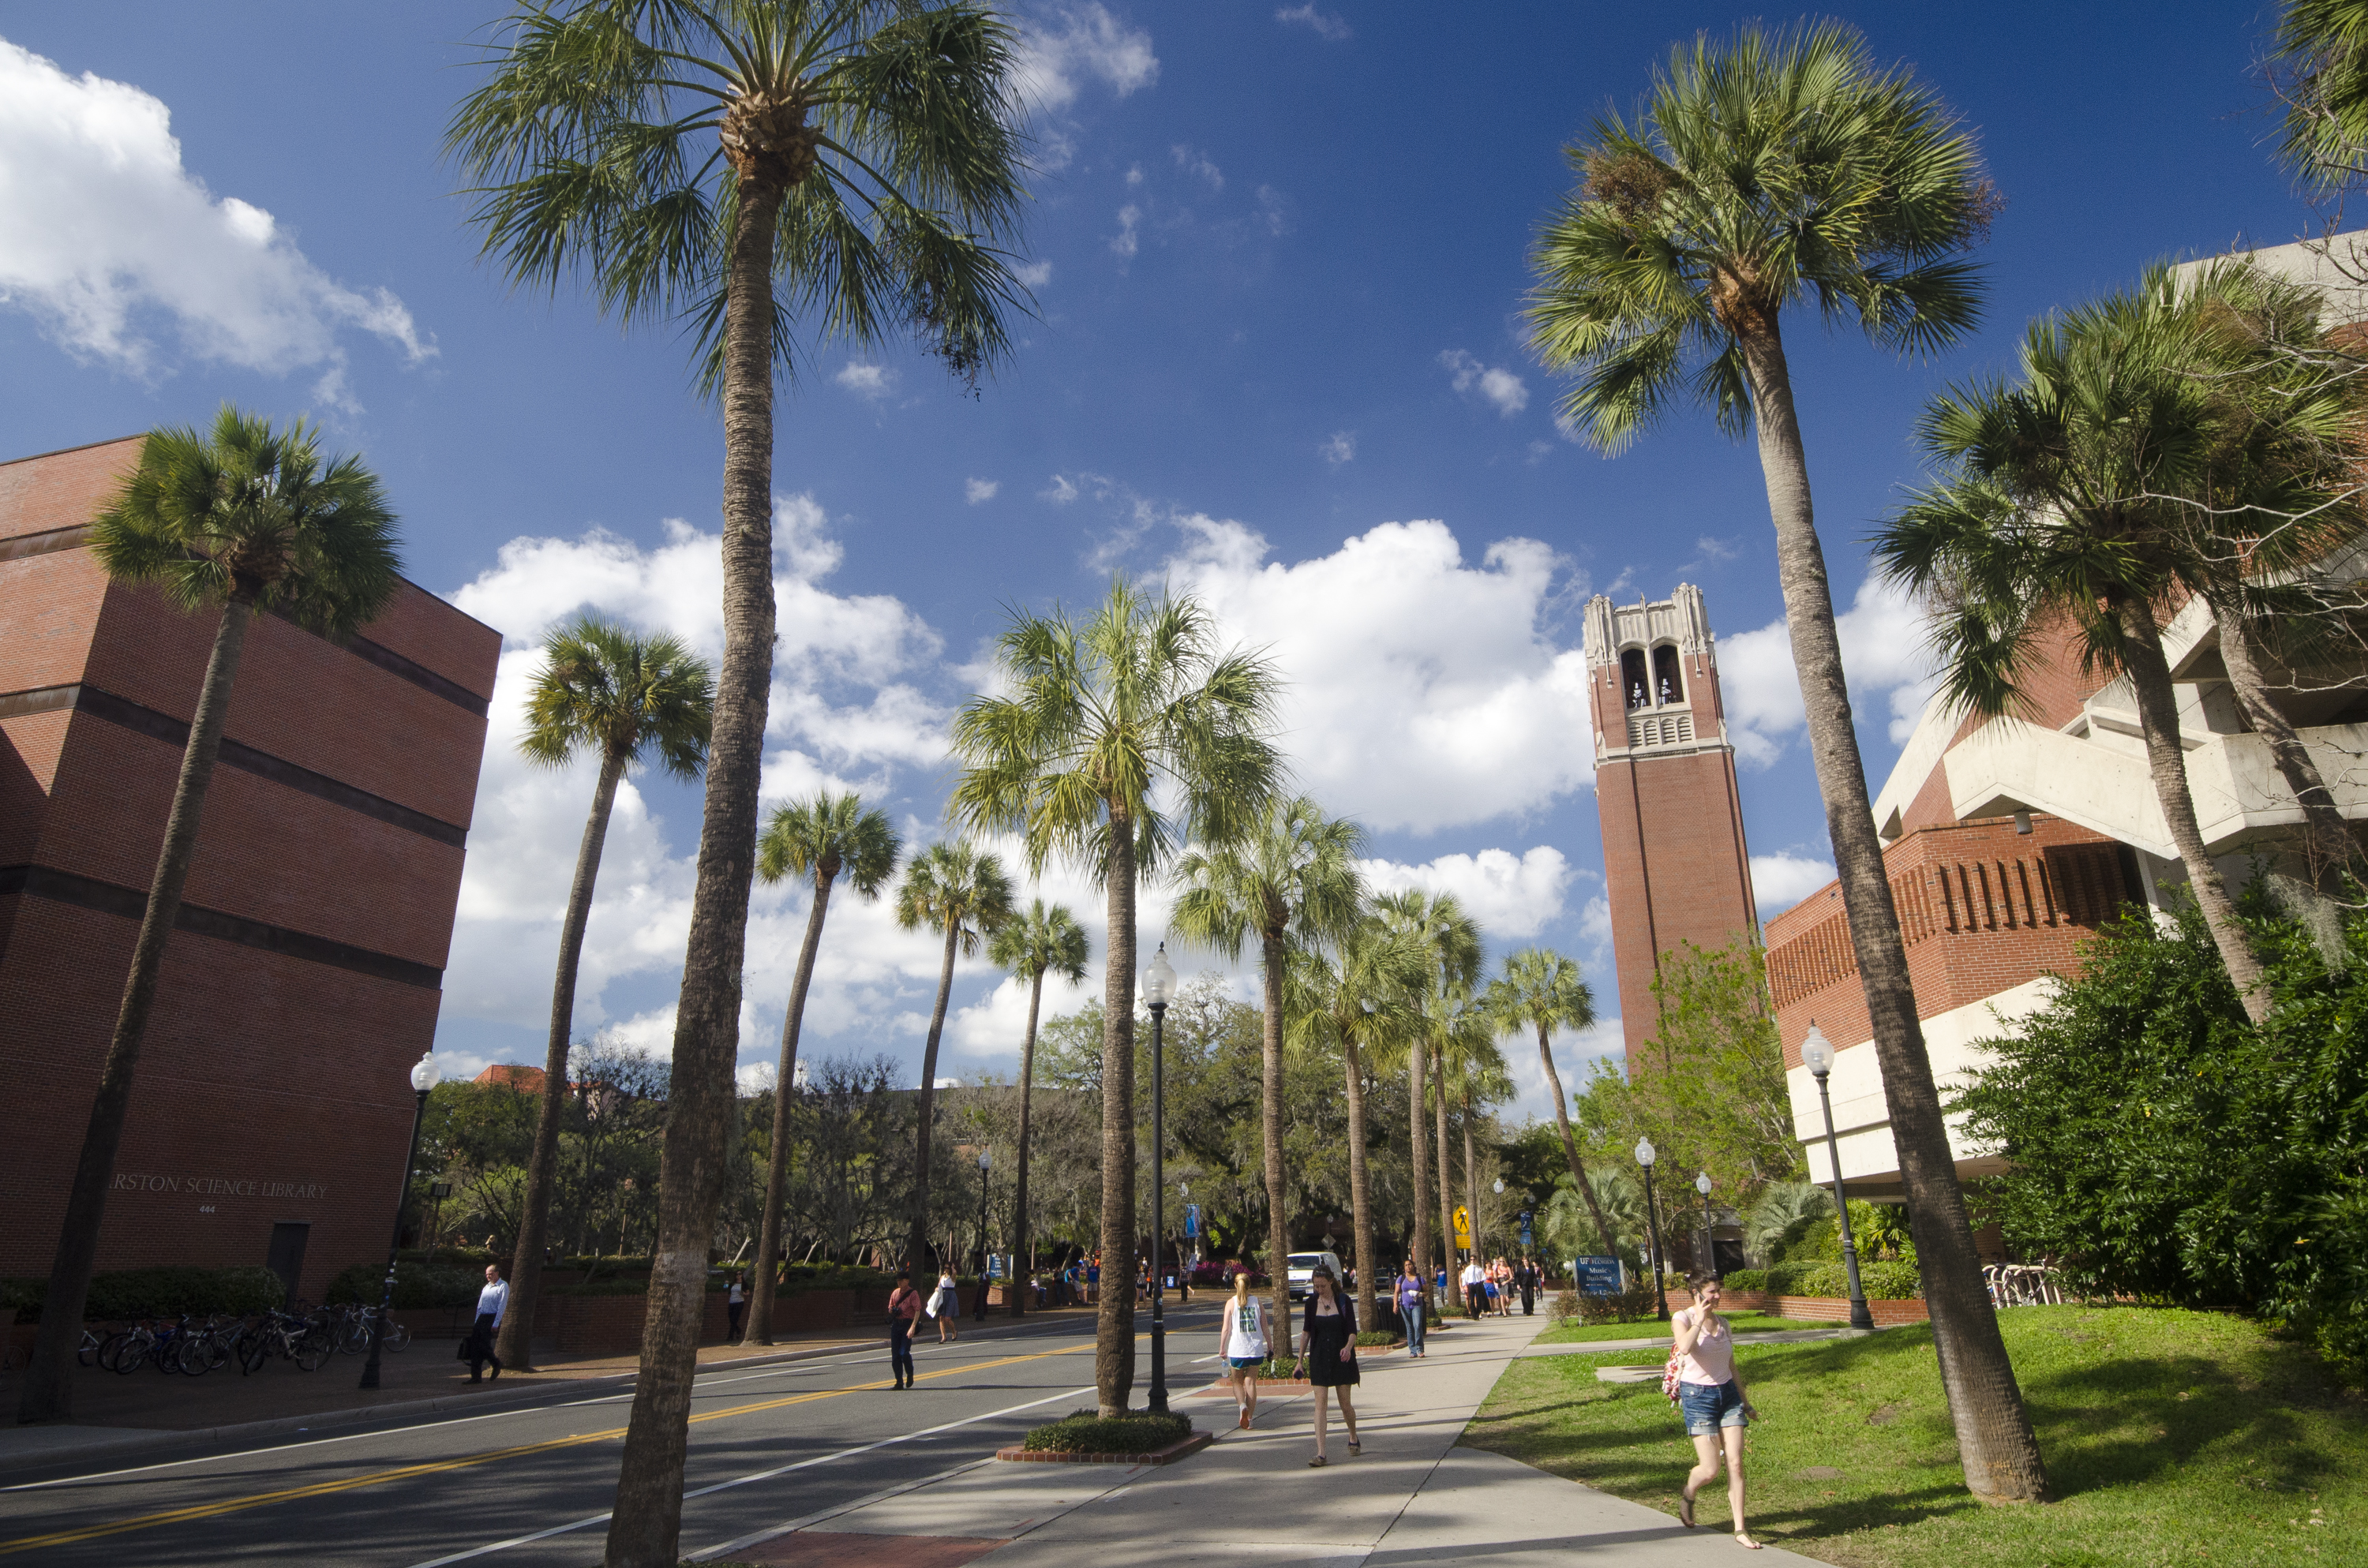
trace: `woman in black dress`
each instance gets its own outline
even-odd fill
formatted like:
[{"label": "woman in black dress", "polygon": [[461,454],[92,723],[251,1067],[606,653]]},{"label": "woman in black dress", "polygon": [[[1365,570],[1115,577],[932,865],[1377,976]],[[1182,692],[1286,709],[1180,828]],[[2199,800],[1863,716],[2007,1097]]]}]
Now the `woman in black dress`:
[{"label": "woman in black dress", "polygon": [[1327,1390],[1338,1395],[1350,1455],[1360,1454],[1350,1390],[1361,1381],[1354,1349],[1357,1328],[1352,1305],[1327,1267],[1320,1264],[1313,1270],[1298,1352],[1299,1364],[1305,1368],[1315,1396],[1315,1455],[1309,1466],[1320,1467],[1329,1463],[1326,1451]]}]

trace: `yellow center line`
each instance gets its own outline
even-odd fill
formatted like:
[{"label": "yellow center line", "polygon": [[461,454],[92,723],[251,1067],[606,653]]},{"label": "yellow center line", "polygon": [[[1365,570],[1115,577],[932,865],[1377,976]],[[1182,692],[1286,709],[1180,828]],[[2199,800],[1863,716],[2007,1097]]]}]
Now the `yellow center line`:
[{"label": "yellow center line", "polygon": [[[108,1536],[213,1517],[248,1509],[477,1466],[485,1463],[622,1437],[629,1428],[617,1427],[376,1471],[359,1476],[191,1506],[78,1528],[0,1542],[0,1555],[74,1543]],[[690,1426],[892,1386],[876,1381],[749,1403],[689,1416]],[[1052,1357],[1093,1351],[1095,1345],[1088,1344],[951,1368],[919,1376],[922,1380],[985,1370]]]}]

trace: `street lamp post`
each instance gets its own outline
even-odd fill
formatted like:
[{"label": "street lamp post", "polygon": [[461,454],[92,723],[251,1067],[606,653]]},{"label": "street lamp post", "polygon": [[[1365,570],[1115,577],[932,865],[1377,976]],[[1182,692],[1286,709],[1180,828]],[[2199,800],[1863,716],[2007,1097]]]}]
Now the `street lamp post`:
[{"label": "street lamp post", "polygon": [[985,1320],[990,1260],[988,1244],[991,1151],[983,1146],[977,1157],[977,1165],[981,1177],[981,1217],[979,1228],[979,1278],[977,1304],[973,1316],[979,1320]]},{"label": "street lamp post", "polygon": [[430,1266],[434,1264],[435,1254],[440,1236],[440,1204],[452,1192],[452,1182],[440,1177],[430,1184],[429,1193],[435,1204],[429,1234],[430,1244],[427,1261]]},{"label": "street lamp post", "polygon": [[1148,1396],[1148,1409],[1164,1415],[1168,1409],[1165,1363],[1163,1294],[1160,1267],[1160,1243],[1164,1219],[1164,1015],[1175,991],[1177,974],[1166,957],[1163,941],[1144,974],[1144,994],[1154,1024],[1152,1119],[1153,1122],[1152,1179],[1156,1195],[1150,1254],[1151,1329],[1151,1380]]},{"label": "street lamp post", "polygon": [[1656,1204],[1652,1178],[1653,1166],[1658,1155],[1648,1139],[1641,1137],[1633,1153],[1644,1170],[1648,1206],[1648,1221],[1653,1256],[1652,1264],[1656,1293],[1657,1319],[1664,1322],[1669,1321],[1669,1311],[1667,1305],[1661,1241],[1658,1231]]},{"label": "street lamp post", "polygon": [[1872,1330],[1874,1325],[1861,1281],[1858,1260],[1848,1211],[1828,1090],[1828,1076],[1839,1056],[1836,1050],[1813,1021],[1802,1049],[1803,1060],[1817,1083],[1826,1128],[1830,1171],[1850,1295],[1850,1323],[1854,1329]]},{"label": "street lamp post", "polygon": [[413,1164],[416,1159],[424,1110],[430,1092],[441,1075],[432,1051],[424,1054],[409,1074],[415,1095],[415,1119],[398,1191],[394,1222],[382,1289],[381,1310],[372,1324],[368,1355],[359,1387],[364,1390],[377,1390],[381,1385],[382,1339],[396,1282],[395,1267]]},{"label": "street lamp post", "polygon": [[1702,1199],[1704,1220],[1700,1244],[1696,1248],[1697,1267],[1705,1272],[1715,1272],[1715,1253],[1712,1229],[1712,1217],[1709,1197],[1713,1183],[1704,1171],[1698,1173],[1694,1185]]}]

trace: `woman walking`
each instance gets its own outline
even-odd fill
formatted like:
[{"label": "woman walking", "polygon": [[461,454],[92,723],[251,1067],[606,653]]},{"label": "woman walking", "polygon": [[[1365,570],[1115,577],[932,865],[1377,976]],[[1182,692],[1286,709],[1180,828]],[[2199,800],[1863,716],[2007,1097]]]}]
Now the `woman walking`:
[{"label": "woman walking", "polygon": [[1421,1358],[1425,1356],[1423,1284],[1414,1260],[1406,1259],[1395,1284],[1395,1301],[1406,1336],[1409,1358]]},{"label": "woman walking", "polygon": [[911,1389],[914,1376],[914,1360],[911,1349],[911,1336],[921,1305],[920,1294],[913,1289],[909,1273],[900,1271],[888,1302],[888,1314],[892,1364],[893,1386],[897,1392]]},{"label": "woman walking", "polygon": [[957,1321],[959,1311],[958,1287],[952,1274],[949,1271],[942,1272],[927,1310],[939,1326],[941,1345],[958,1339],[959,1335]]},{"label": "woman walking", "polygon": [[1697,1272],[1687,1277],[1695,1304],[1672,1315],[1674,1347],[1679,1361],[1679,1404],[1699,1460],[1683,1485],[1679,1520],[1688,1528],[1695,1528],[1694,1509],[1697,1492],[1717,1478],[1723,1456],[1727,1471],[1732,1528],[1737,1542],[1751,1550],[1762,1549],[1748,1534],[1746,1522],[1745,1431],[1748,1420],[1756,1415],[1735,1369],[1733,1337],[1726,1321],[1716,1312],[1724,1293],[1717,1275]]},{"label": "woman walking", "polygon": [[1251,1295],[1249,1274],[1245,1270],[1234,1274],[1234,1290],[1221,1321],[1219,1354],[1223,1359],[1237,1402],[1239,1429],[1251,1427],[1258,1404],[1259,1368],[1270,1353],[1271,1341],[1268,1301]]},{"label": "woman walking", "polygon": [[1310,1468],[1326,1466],[1326,1393],[1337,1394],[1351,1455],[1361,1453],[1349,1390],[1361,1381],[1354,1351],[1357,1328],[1353,1307],[1327,1266],[1318,1264],[1313,1270],[1298,1349],[1298,1365],[1304,1368],[1315,1394],[1315,1454]]}]

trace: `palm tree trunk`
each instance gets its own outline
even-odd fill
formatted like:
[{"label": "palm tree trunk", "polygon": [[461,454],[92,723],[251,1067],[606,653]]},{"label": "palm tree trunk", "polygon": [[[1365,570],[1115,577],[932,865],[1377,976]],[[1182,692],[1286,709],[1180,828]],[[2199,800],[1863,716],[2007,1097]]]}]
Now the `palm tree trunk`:
[{"label": "palm tree trunk", "polygon": [[1427,1101],[1428,1042],[1417,1039],[1409,1051],[1410,1075],[1409,1122],[1413,1218],[1409,1253],[1420,1279],[1422,1308],[1427,1317],[1432,1311],[1432,1297],[1429,1281],[1429,1256],[1431,1232],[1426,1191],[1429,1185],[1429,1140],[1422,1117]]},{"label": "palm tree trunk", "polygon": [[1262,969],[1263,996],[1261,1118],[1264,1176],[1269,1202],[1268,1247],[1272,1323],[1281,1326],[1289,1319],[1288,1276],[1289,1231],[1283,1150],[1283,978],[1286,960],[1285,940],[1280,929],[1262,933]]},{"label": "palm tree trunk", "polygon": [[1537,1027],[1542,1062],[1554,1102],[1557,1128],[1570,1170],[1598,1231],[1604,1256],[1617,1257],[1618,1252],[1612,1232],[1584,1168],[1568,1120],[1566,1100],[1550,1049],[1550,1030],[1542,1020]]},{"label": "palm tree trunk", "polygon": [[1024,1268],[1032,1276],[1028,1212],[1029,1161],[1030,1142],[1033,1051],[1035,1048],[1044,971],[1040,967],[1031,977],[1030,1002],[1023,1050],[1013,1231],[1015,1261],[1009,1315],[1016,1318],[1025,1315],[1026,1277],[1020,1273]]},{"label": "palm tree trunk", "polygon": [[1436,1129],[1440,1246],[1442,1267],[1450,1280],[1448,1297],[1441,1306],[1442,1316],[1454,1301],[1453,1230],[1452,1221],[1452,1203],[1447,1101],[1449,1093],[1443,1049],[1435,1054],[1436,1082]]},{"label": "palm tree trunk", "polygon": [[810,986],[837,868],[836,858],[827,858],[816,867],[814,894],[788,1004],[779,1062],[772,1131],[768,1147],[767,1185],[759,1223],[759,1242],[747,1320],[741,1343],[745,1345],[774,1344],[771,1324],[780,1266],[789,1143],[790,1111],[803,1011]]},{"label": "palm tree trunk", "polygon": [[1133,824],[1114,810],[1110,818],[1106,893],[1108,924],[1102,1081],[1101,1295],[1097,1316],[1096,1372],[1099,1414],[1107,1418],[1126,1413],[1134,1363],[1133,1324],[1136,1247],[1135,1182],[1136,1150],[1133,1119],[1133,990],[1136,952],[1136,874]]},{"label": "palm tree trunk", "polygon": [[1480,1210],[1477,1195],[1477,1176],[1476,1154],[1473,1128],[1474,1108],[1468,1089],[1463,1098],[1461,1120],[1464,1159],[1464,1172],[1467,1195],[1467,1210],[1471,1222],[1472,1256],[1476,1260],[1481,1256]]},{"label": "palm tree trunk", "polygon": [[1360,1330],[1377,1327],[1374,1253],[1371,1216],[1363,1083],[1359,1046],[1353,1034],[1342,1033],[1342,1051],[1346,1078],[1352,1213],[1351,1221],[1357,1286],[1350,1299],[1356,1303],[1357,1323]]},{"label": "palm tree trunk", "polygon": [[18,1415],[19,1423],[64,1422],[72,1418],[73,1371],[106,1207],[139,1057],[170,937],[178,915],[230,701],[254,608],[251,596],[233,595],[223,609],[193,718],[115,1028],[102,1070],[62,1222],[36,1342],[27,1367]]},{"label": "palm tree trunk", "polygon": [[1922,1272],[1942,1376],[1967,1484],[1977,1496],[1996,1501],[2044,1501],[2046,1475],[1984,1280],[1921,1029],[1850,711],[1827,570],[1816,528],[1804,454],[1776,316],[1770,311],[1746,320],[1738,335],[1750,381],[1759,451],[1773,524],[1791,649],[1803,697],[1809,737]]},{"label": "palm tree trunk", "polygon": [[575,993],[583,942],[615,795],[628,759],[624,753],[604,749],[596,791],[582,838],[562,932],[548,1031],[545,1069],[533,1141],[509,1271],[510,1295],[495,1352],[505,1369],[531,1371],[531,1334],[548,1231],[549,1212],[557,1183],[559,1133],[564,1114]]},{"label": "palm tree trunk", "polygon": [[[926,1040],[918,1098],[913,1218],[907,1245],[906,1266],[918,1280],[927,1266],[934,1125],[934,1099],[936,1069],[962,926],[959,914],[949,919],[939,988]],[[951,1242],[943,1264],[947,1272],[954,1272]]]},{"label": "palm tree trunk", "polygon": [[2130,675],[2155,788],[2169,835],[2185,869],[2193,896],[2209,926],[2226,969],[2252,1023],[2264,1022],[2271,1004],[2260,964],[2252,953],[2223,878],[2206,852],[2195,814],[2179,731],[2176,695],[2151,606],[2133,603],[2115,607],[2124,632],[2123,663]]},{"label": "palm tree trunk", "polygon": [[2317,767],[2289,720],[2271,697],[2249,627],[2235,607],[2218,607],[2216,616],[2222,652],[2233,690],[2248,721],[2268,744],[2272,759],[2305,813],[2306,879],[2315,888],[2328,889],[2342,872],[2359,875],[2361,849]]},{"label": "palm tree trunk", "polygon": [[723,544],[724,647],[716,685],[693,907],[677,1006],[661,1165],[657,1233],[639,1368],[605,1555],[606,1568],[675,1568],[677,1551],[689,1413],[705,1306],[707,1259],[727,1167],[726,1148],[737,1116],[734,1080],[748,903],[753,878],[762,756],[775,639],[771,516],[773,301],[770,275],[782,187],[744,173],[729,264],[723,404],[725,441]]}]

